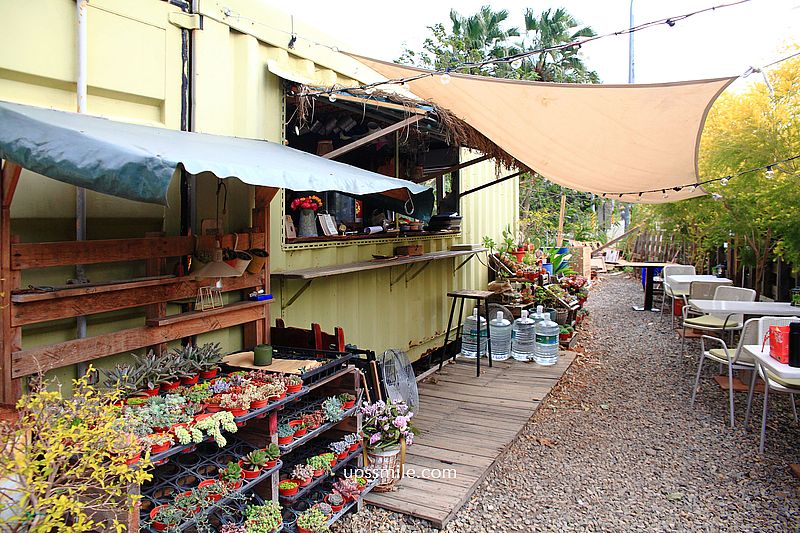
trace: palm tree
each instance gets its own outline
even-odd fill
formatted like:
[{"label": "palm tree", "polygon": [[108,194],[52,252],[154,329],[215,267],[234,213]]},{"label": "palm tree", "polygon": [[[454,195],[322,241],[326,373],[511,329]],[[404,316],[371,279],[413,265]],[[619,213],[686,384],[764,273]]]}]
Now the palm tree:
[{"label": "palm tree", "polygon": [[[597,34],[588,26],[580,27],[575,18],[562,8],[546,10],[537,16],[533,10],[529,8],[525,10],[524,19],[526,34],[519,46],[521,50],[528,51],[551,47],[576,41],[582,37],[592,37]],[[588,69],[579,56],[577,46],[541,53],[536,56],[531,56],[530,61],[526,61],[521,68],[520,77],[550,82],[585,83],[597,83],[599,79],[597,73]]]},{"label": "palm tree", "polygon": [[487,59],[503,57],[509,54],[509,38],[520,36],[518,28],[514,27],[503,29],[503,24],[508,18],[509,14],[507,10],[493,11],[490,6],[483,6],[477,13],[466,17],[460,15],[453,9],[449,12],[452,25],[452,33],[463,46],[467,61],[476,62]]}]

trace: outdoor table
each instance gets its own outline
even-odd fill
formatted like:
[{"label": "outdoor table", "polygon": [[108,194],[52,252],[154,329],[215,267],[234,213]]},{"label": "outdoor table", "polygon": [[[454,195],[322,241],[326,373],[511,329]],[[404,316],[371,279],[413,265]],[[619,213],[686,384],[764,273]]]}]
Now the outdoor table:
[{"label": "outdoor table", "polygon": [[730,283],[733,281],[723,277],[717,277],[713,275],[689,275],[677,274],[673,275],[667,276],[666,281],[673,292],[683,292],[688,293],[692,282]]},{"label": "outdoor table", "polygon": [[674,264],[667,262],[620,262],[618,266],[626,267],[641,268],[645,269],[645,275],[646,279],[645,284],[644,304],[642,307],[634,306],[633,309],[637,311],[641,311],[648,310],[656,312],[660,310],[653,307],[653,286],[654,268],[663,268],[664,266]]},{"label": "outdoor table", "polygon": [[800,316],[800,307],[793,306],[787,302],[752,302],[736,301],[714,300],[690,299],[689,303],[692,307],[705,314],[739,314],[757,316]]}]

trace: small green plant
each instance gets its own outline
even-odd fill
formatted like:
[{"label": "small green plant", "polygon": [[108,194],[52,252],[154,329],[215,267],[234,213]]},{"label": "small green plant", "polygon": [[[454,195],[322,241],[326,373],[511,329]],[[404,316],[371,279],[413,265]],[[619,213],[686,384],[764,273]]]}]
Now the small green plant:
[{"label": "small green plant", "polygon": [[105,378],[103,384],[105,388],[119,390],[126,395],[137,391],[140,387],[143,379],[143,375],[140,368],[129,364],[119,364],[112,368],[107,370],[101,370]]},{"label": "small green plant", "polygon": [[344,412],[341,401],[336,397],[328,397],[322,404],[322,410],[326,421],[331,422],[339,422],[343,417]]},{"label": "small green plant", "polygon": [[240,480],[242,476],[242,469],[237,463],[233,462],[229,462],[224,468],[220,469],[220,480],[229,483],[234,483]]},{"label": "small green plant", "polygon": [[360,437],[355,433],[350,433],[352,434],[348,434],[343,437],[343,442],[349,447],[355,444],[360,442]]},{"label": "small green plant", "polygon": [[317,533],[327,531],[329,530],[326,524],[327,520],[327,516],[324,514],[317,508],[312,507],[298,515],[297,522],[297,527],[309,530],[309,531]]},{"label": "small green plant", "polygon": [[293,481],[285,480],[279,483],[279,489],[286,490],[290,490],[298,487],[298,484]]},{"label": "small green plant", "polygon": [[245,511],[246,520],[244,525],[246,533],[272,533],[278,529],[282,524],[281,509],[278,502],[269,500],[260,505],[248,506]]},{"label": "small green plant", "polygon": [[319,457],[320,457],[327,461],[329,464],[335,461],[336,457],[333,453],[329,452],[326,452],[319,455]]},{"label": "small green plant", "polygon": [[288,386],[293,386],[302,385],[302,380],[299,375],[289,374],[284,379],[285,384]]},{"label": "small green plant", "polygon": [[352,401],[355,401],[356,397],[352,394],[348,393],[344,393],[337,396],[337,397],[342,404]]},{"label": "small green plant", "polygon": [[200,403],[204,402],[213,395],[209,383],[199,383],[187,388],[182,388],[179,393],[189,402]]},{"label": "small green plant", "polygon": [[324,502],[317,502],[313,507],[317,509],[321,512],[326,516],[331,516],[333,513],[332,509],[330,505]]},{"label": "small green plant", "polygon": [[221,411],[197,421],[194,426],[197,430],[201,431],[206,435],[211,436],[219,447],[223,447],[227,445],[227,438],[221,433],[224,431],[231,433],[235,433],[239,430],[234,421],[233,415],[228,411]]},{"label": "small green plant", "polygon": [[261,451],[263,451],[267,459],[269,461],[277,460],[281,454],[280,450],[277,444],[271,443]]},{"label": "small green plant", "polygon": [[194,426],[185,427],[181,426],[175,428],[174,433],[176,438],[181,445],[186,445],[192,443],[201,443],[204,437],[202,432]]},{"label": "small green plant", "polygon": [[306,460],[306,464],[315,470],[331,471],[330,460],[327,460],[321,456],[311,456]]},{"label": "small green plant", "polygon": [[191,514],[187,508],[181,508],[174,504],[170,504],[160,508],[153,516],[153,521],[165,524],[167,527],[179,525],[186,521],[190,518]]},{"label": "small green plant", "polygon": [[292,477],[296,479],[305,480],[312,478],[313,474],[314,468],[307,464],[297,464],[292,471]]},{"label": "small green plant", "polygon": [[295,429],[287,424],[280,424],[277,429],[277,435],[280,437],[288,437],[294,435]]},{"label": "small green plant", "polygon": [[256,470],[260,470],[267,462],[266,453],[262,450],[253,450],[243,457],[242,461],[244,469],[252,471]]},{"label": "small green plant", "polygon": [[340,494],[336,492],[328,494],[327,501],[330,505],[335,506],[343,505],[344,501],[344,497]]}]

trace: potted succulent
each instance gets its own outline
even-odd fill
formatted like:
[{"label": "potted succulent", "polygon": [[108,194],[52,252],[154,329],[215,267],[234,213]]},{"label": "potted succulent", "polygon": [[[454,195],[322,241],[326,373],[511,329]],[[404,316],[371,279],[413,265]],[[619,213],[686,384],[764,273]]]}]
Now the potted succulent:
[{"label": "potted succulent", "polygon": [[119,364],[109,370],[101,370],[105,377],[103,384],[105,388],[120,390],[125,396],[134,393],[140,389],[143,378],[143,374],[140,367],[135,366],[128,364]]},{"label": "potted succulent", "polygon": [[267,447],[262,450],[265,454],[267,461],[265,467],[269,469],[275,467],[280,456],[280,450],[278,446],[274,443],[270,443]]},{"label": "potted succulent", "polygon": [[223,430],[234,434],[238,429],[234,421],[233,415],[228,411],[221,411],[219,412],[201,416],[194,422],[194,428],[213,438],[216,443],[219,447],[223,447],[227,445],[227,440],[222,433]]},{"label": "potted succulent", "polygon": [[337,458],[336,457],[333,453],[328,452],[318,455],[324,460],[328,462],[330,466],[331,467],[335,466],[337,462]]},{"label": "potted succulent", "polygon": [[314,506],[298,515],[296,525],[299,533],[316,533],[326,531],[328,530],[327,522],[328,518],[322,511]]},{"label": "potted succulent", "polygon": [[305,413],[301,415],[301,419],[308,429],[312,430],[318,428],[324,421],[324,416],[321,410],[319,410],[309,413]]},{"label": "potted succulent", "polygon": [[341,401],[336,397],[328,397],[321,405],[324,417],[327,422],[339,422],[343,417],[344,410]]},{"label": "potted succulent", "polygon": [[157,506],[152,509],[149,514],[153,529],[159,531],[163,531],[168,528],[174,528],[190,518],[190,513],[186,510],[174,506],[174,505],[167,504]]},{"label": "potted succulent", "polygon": [[223,481],[211,479],[203,480],[198,486],[198,489],[205,489],[208,495],[208,499],[213,502],[219,501],[229,490],[229,485]]},{"label": "potted succulent", "polygon": [[336,481],[333,485],[334,492],[339,494],[343,497],[345,501],[353,501],[357,499],[362,489],[357,481],[352,478],[343,478]]},{"label": "potted succulent", "polygon": [[222,361],[222,355],[220,343],[208,343],[201,346],[197,349],[199,353],[197,355],[200,367],[199,377],[203,379],[212,379],[217,375]]},{"label": "potted succulent", "polygon": [[343,440],[348,447],[348,452],[355,452],[358,448],[361,441],[360,437],[355,433],[344,435]]},{"label": "potted succulent", "polygon": [[331,468],[330,461],[320,456],[313,456],[306,459],[306,464],[313,469],[313,477],[319,477],[323,475],[326,471],[330,471]]},{"label": "potted succulent", "polygon": [[176,367],[180,367],[181,381],[181,385],[193,385],[197,383],[199,379],[199,373],[203,368],[201,360],[201,350],[192,344],[188,344],[180,348],[173,349],[170,355],[175,363]]},{"label": "potted succulent", "polygon": [[242,483],[242,479],[244,475],[241,466],[234,462],[229,462],[226,467],[219,469],[219,479],[229,485],[233,489],[237,489],[241,487]]},{"label": "potted succulent", "polygon": [[279,491],[280,495],[285,496],[291,496],[295,495],[298,491],[299,484],[292,480],[284,480],[279,483]]},{"label": "potted succulent", "polygon": [[301,464],[296,465],[292,471],[292,476],[298,483],[300,487],[304,487],[310,484],[314,475],[314,468],[306,464]]},{"label": "potted succulent", "polygon": [[278,440],[278,444],[283,445],[287,445],[292,442],[295,431],[295,429],[288,424],[279,424],[277,430]]},{"label": "potted succulent", "polygon": [[334,492],[326,495],[323,500],[326,503],[331,506],[333,512],[335,513],[340,512],[345,502],[344,497],[338,493]]},{"label": "potted succulent", "polygon": [[249,402],[249,409],[255,410],[256,409],[260,409],[266,406],[269,401],[271,385],[256,385],[251,383],[245,386],[243,389],[242,395],[245,400]]},{"label": "potted succulent", "polygon": [[243,471],[244,479],[253,479],[259,476],[260,472],[267,462],[266,453],[262,450],[253,450],[246,455],[238,462]]},{"label": "potted succulent", "polygon": [[336,456],[337,460],[342,460],[346,458],[349,452],[349,445],[343,441],[334,442],[329,444],[329,448]]},{"label": "potted succulent", "polygon": [[278,502],[269,500],[259,505],[249,505],[245,510],[245,515],[246,519],[244,524],[246,533],[273,533],[279,530],[282,525],[281,509]]},{"label": "potted succulent", "polygon": [[286,392],[290,394],[295,393],[300,391],[303,383],[301,377],[297,375],[293,375],[289,374],[284,378],[284,382],[286,386]]},{"label": "potted succulent", "polygon": [[559,329],[559,342],[569,342],[575,329],[568,325],[561,325]]},{"label": "potted succulent", "polygon": [[142,443],[145,447],[149,447],[151,455],[161,453],[169,449],[174,442],[172,436],[167,433],[153,433],[142,438]]},{"label": "potted succulent", "polygon": [[235,392],[233,393],[229,393],[223,394],[220,403],[220,407],[229,411],[236,417],[245,415],[250,407],[251,399],[241,392]]},{"label": "potted succulent", "polygon": [[194,425],[181,425],[173,427],[173,433],[178,442],[182,445],[195,444],[202,442],[204,438],[203,432]]},{"label": "potted succulent", "polygon": [[289,426],[294,429],[293,437],[298,438],[303,436],[307,433],[307,428],[305,424],[302,420],[293,420],[289,422]]},{"label": "potted succulent", "polygon": [[311,507],[317,509],[321,512],[327,517],[330,517],[333,513],[332,507],[328,504],[324,502],[318,502]]},{"label": "potted succulent", "polygon": [[356,398],[353,394],[347,393],[343,393],[338,396],[338,398],[342,404],[342,408],[346,410],[352,408],[355,404]]}]

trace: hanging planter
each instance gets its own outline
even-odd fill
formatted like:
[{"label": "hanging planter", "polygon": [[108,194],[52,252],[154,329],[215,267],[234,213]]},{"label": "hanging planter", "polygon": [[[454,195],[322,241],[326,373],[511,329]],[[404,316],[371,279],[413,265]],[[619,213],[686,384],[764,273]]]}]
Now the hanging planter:
[{"label": "hanging planter", "polygon": [[267,251],[262,249],[256,248],[252,248],[247,251],[250,255],[252,259],[246,270],[249,273],[256,274],[260,272],[264,267],[266,263],[268,255],[269,255]]}]

